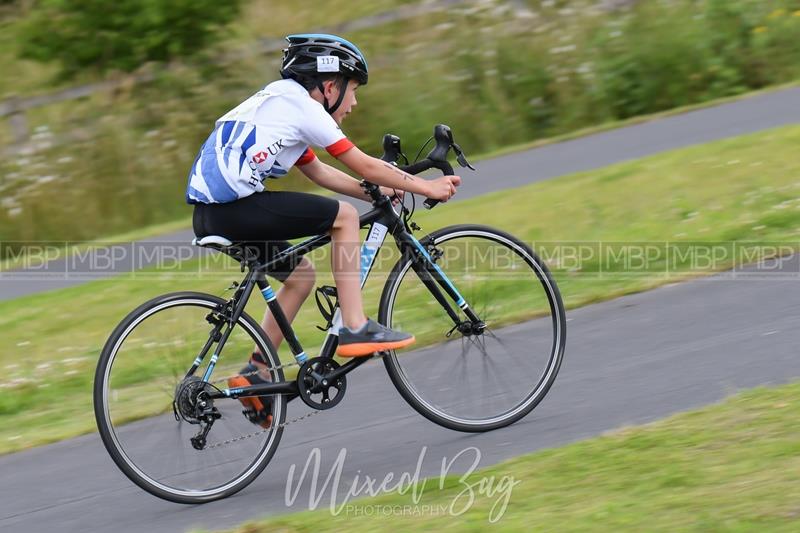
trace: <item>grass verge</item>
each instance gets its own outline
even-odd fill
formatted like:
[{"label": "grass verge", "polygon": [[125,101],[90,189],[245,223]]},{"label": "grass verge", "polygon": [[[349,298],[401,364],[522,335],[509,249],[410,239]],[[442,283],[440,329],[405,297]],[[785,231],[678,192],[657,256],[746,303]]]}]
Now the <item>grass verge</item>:
[{"label": "grass verge", "polygon": [[[687,247],[693,240],[708,243],[765,243],[779,241],[795,248],[800,231],[800,159],[791,156],[800,139],[800,127],[792,126],[684,149],[523,187],[512,191],[501,191],[420,214],[415,218],[425,232],[456,222],[484,223],[504,229],[548,253],[548,243],[672,243]],[[8,452],[92,431],[91,388],[93,367],[108,333],[136,305],[156,295],[177,290],[196,290],[220,294],[239,273],[233,264],[220,262],[209,276],[198,270],[198,263],[186,263],[168,272],[150,271],[0,303],[0,334],[8,346],[0,358],[4,376],[0,386],[0,452]],[[733,257],[699,265],[688,260],[665,266],[663,257],[650,258],[633,270],[629,262],[603,263],[589,257],[578,266],[562,255],[547,255],[568,309],[730,267]],[[306,350],[321,343],[323,334],[314,328],[321,320],[312,303],[302,310],[295,325]],[[383,280],[380,274],[392,266],[389,256],[365,289],[366,311],[374,317]],[[326,259],[318,260],[318,284],[330,283]],[[263,313],[263,302],[253,297],[247,310],[257,318]]]},{"label": "grass verge", "polygon": [[[800,420],[800,383],[780,387],[755,389],[735,395],[721,403],[639,427],[633,427],[566,446],[526,455],[474,472],[469,477],[447,476],[441,485],[438,477],[419,484],[416,501],[411,490],[403,494],[393,493],[352,501],[338,513],[327,508],[250,522],[232,530],[238,533],[336,531],[450,531],[480,532],[491,526],[506,531],[795,531],[800,510],[800,489],[796,474],[800,465],[800,448],[796,429]],[[494,492],[480,491],[491,480]]]}]

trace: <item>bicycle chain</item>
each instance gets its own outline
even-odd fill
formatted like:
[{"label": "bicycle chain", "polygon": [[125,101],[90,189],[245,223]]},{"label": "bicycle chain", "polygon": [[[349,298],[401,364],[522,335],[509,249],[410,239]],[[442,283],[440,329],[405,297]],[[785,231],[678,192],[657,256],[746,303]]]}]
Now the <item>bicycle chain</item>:
[{"label": "bicycle chain", "polygon": [[[270,427],[248,434],[239,436],[206,446],[203,451],[214,449],[241,441],[267,433],[276,427],[271,425]],[[315,410],[301,416],[277,425],[277,429],[282,429],[291,424],[303,420],[321,412],[321,410]],[[273,370],[282,369],[295,366],[300,367],[301,363],[293,362],[273,367],[268,370]],[[224,382],[227,383],[228,377],[209,382],[213,385]],[[236,375],[245,377],[258,374],[261,371],[255,371],[244,374],[240,374]]]}]

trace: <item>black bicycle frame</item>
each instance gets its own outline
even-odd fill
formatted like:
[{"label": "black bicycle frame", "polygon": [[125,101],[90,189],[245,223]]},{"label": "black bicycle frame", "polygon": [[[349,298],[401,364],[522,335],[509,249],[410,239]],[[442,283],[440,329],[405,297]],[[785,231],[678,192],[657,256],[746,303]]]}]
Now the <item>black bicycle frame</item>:
[{"label": "black bicycle frame", "polygon": [[[401,218],[393,208],[389,198],[381,194],[377,186],[364,182],[366,191],[372,196],[374,209],[360,216],[360,228],[369,227],[370,231],[361,249],[361,282],[362,288],[370,272],[376,255],[388,234],[392,234],[403,257],[411,259],[412,268],[456,326],[465,322],[451,305],[451,300],[463,311],[469,322],[477,329],[483,328],[483,323],[431,257],[426,247],[431,243],[419,241],[408,232]],[[247,259],[248,272],[231,301],[230,315],[225,317],[226,331],[220,335],[222,321],[216,324],[212,337],[216,334],[219,338],[217,347],[205,372],[204,381],[208,381],[223,347],[240,316],[254,288],[258,287],[266,301],[297,362],[302,364],[308,359],[266,278],[266,273],[285,261],[297,259],[331,241],[330,235],[319,235],[301,242],[283,251],[270,261],[263,264]],[[235,398],[273,394],[289,394],[291,399],[298,394],[296,381],[279,383],[269,383],[216,391],[209,394],[209,398]],[[319,357],[333,358],[338,344],[338,328],[342,325],[337,303],[334,316]],[[346,374],[367,361],[371,357],[355,357],[333,372],[327,379],[333,379]],[[199,367],[213,342],[211,337],[187,375],[191,375]]]}]

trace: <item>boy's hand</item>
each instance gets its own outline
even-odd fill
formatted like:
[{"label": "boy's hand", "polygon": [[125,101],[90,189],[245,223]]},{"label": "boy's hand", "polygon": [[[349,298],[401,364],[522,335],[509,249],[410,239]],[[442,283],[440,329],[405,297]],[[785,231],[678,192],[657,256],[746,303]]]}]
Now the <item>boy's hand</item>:
[{"label": "boy's hand", "polygon": [[458,176],[445,176],[432,180],[428,181],[429,193],[426,193],[426,197],[444,202],[448,201],[456,192],[456,188],[461,184],[461,178]]}]

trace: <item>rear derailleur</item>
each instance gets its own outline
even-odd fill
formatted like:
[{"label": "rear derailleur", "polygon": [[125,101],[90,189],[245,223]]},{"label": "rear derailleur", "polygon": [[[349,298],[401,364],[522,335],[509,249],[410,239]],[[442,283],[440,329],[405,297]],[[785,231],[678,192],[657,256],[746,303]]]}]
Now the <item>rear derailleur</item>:
[{"label": "rear derailleur", "polygon": [[199,425],[200,429],[196,435],[190,439],[193,448],[197,450],[203,450],[207,443],[207,436],[214,422],[222,416],[218,409],[214,406],[213,401],[208,395],[211,386],[196,376],[189,376],[182,381],[176,389],[175,398],[173,402],[173,410],[176,420],[184,420],[191,424]]}]

